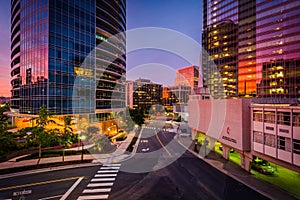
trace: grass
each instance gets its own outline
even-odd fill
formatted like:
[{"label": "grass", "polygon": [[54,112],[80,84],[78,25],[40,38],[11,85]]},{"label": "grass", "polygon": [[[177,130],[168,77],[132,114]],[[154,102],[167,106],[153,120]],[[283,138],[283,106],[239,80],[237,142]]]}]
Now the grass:
[{"label": "grass", "polygon": [[[255,177],[262,180],[272,184],[292,195],[299,199],[300,199],[300,174],[298,173],[283,167],[271,163],[272,168],[273,167],[275,171],[273,175],[269,175],[263,174],[255,170],[251,169],[251,173],[255,175]],[[229,155],[230,160],[239,165],[241,165],[240,162],[240,157],[238,153],[234,152]],[[218,147],[222,145],[221,144],[216,142],[215,147],[215,152],[222,154],[222,151]]]},{"label": "grass", "polygon": [[271,163],[271,165],[274,169],[275,170],[273,175],[268,175],[262,174],[254,170],[251,170],[251,173],[255,175],[256,178],[261,179],[274,185],[282,189],[295,196],[295,197],[300,199],[300,174],[298,173],[283,167]]},{"label": "grass", "polygon": [[[238,153],[239,152],[233,151],[235,152],[230,152],[229,155],[229,160],[230,160],[239,165],[241,165],[240,156]],[[221,145],[221,143],[217,142],[215,144],[215,152],[216,152],[222,155],[223,153],[219,148]]]}]

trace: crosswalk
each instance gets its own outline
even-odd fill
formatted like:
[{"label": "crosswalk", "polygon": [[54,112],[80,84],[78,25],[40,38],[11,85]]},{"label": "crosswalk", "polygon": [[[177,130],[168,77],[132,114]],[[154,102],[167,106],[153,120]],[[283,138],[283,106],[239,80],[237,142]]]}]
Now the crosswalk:
[{"label": "crosswalk", "polygon": [[114,182],[116,180],[117,174],[121,166],[121,164],[117,163],[113,163],[109,164],[104,164],[104,165],[100,167],[100,169],[91,180],[89,184],[87,185],[86,189],[84,189],[81,195],[82,196],[79,196],[77,200],[88,200],[99,199],[99,200],[103,199],[107,199],[108,197]]},{"label": "crosswalk", "polygon": [[163,131],[174,132],[177,130],[173,128],[168,127],[170,128],[159,127],[153,126],[144,126],[143,128],[157,131]]}]

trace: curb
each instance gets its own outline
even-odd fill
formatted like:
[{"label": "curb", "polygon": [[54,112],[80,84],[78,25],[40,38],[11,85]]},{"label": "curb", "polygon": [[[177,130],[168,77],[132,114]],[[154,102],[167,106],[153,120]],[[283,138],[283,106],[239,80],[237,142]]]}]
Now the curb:
[{"label": "curb", "polygon": [[56,170],[68,169],[73,168],[86,167],[90,166],[99,165],[99,163],[92,163],[93,159],[87,159],[82,162],[81,160],[71,161],[67,161],[63,163],[61,162],[49,163],[38,165],[32,165],[28,166],[18,167],[7,169],[0,170],[0,179],[2,179],[17,176],[29,174],[39,173],[51,171]]}]

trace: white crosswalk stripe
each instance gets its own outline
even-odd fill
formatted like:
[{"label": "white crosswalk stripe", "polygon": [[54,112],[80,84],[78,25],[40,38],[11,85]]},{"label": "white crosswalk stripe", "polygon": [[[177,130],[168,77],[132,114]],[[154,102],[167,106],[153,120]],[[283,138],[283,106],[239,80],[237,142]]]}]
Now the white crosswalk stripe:
[{"label": "white crosswalk stripe", "polygon": [[81,196],[76,200],[87,200],[100,199],[98,200],[103,199],[107,199],[109,195],[94,195],[92,196]]},{"label": "white crosswalk stripe", "polygon": [[107,163],[100,167],[100,168],[91,180],[90,182],[83,191],[81,195],[82,196],[79,196],[77,200],[107,199],[109,196],[109,192],[110,192],[114,182],[116,180],[117,174],[121,166],[121,164],[117,163]]},{"label": "white crosswalk stripe", "polygon": [[97,193],[110,192],[111,190],[111,188],[103,188],[99,189],[86,189],[82,192],[85,193]]},{"label": "white crosswalk stripe", "polygon": [[115,181],[115,178],[95,178],[91,180],[95,180],[92,182],[98,182],[111,181]]},{"label": "white crosswalk stripe", "polygon": [[119,166],[115,167],[114,166],[111,166],[107,167],[102,167],[99,169],[104,170],[114,169],[115,170],[121,168]]},{"label": "white crosswalk stripe", "polygon": [[108,182],[110,183],[91,183],[87,185],[88,188],[93,187],[98,187],[109,186],[113,186],[113,182]]},{"label": "white crosswalk stripe", "polygon": [[93,177],[115,177],[118,175],[116,174],[97,174]]},{"label": "white crosswalk stripe", "polygon": [[101,170],[96,173],[116,173],[119,171],[117,170]]}]

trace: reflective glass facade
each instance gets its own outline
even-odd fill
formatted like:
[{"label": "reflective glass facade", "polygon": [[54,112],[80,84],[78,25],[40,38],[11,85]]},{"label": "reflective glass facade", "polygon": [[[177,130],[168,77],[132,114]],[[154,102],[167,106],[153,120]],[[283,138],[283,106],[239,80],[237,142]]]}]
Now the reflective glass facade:
[{"label": "reflective glass facade", "polygon": [[208,87],[213,98],[226,98],[236,96],[238,95],[238,83],[237,79],[238,71],[238,10],[239,2],[235,0],[227,1],[221,0],[204,0],[203,9],[207,16],[203,17],[203,22],[202,43],[203,47],[206,51],[202,58],[203,78]]},{"label": "reflective glass facade", "polygon": [[239,0],[239,11],[238,16],[239,20],[238,27],[238,94],[241,96],[256,96],[256,2],[252,0]]},{"label": "reflective glass facade", "polygon": [[199,67],[197,66],[190,66],[182,68],[176,70],[176,74],[175,85],[184,85],[189,86],[193,89],[194,89],[198,88],[199,80]]},{"label": "reflective glass facade", "polygon": [[[125,31],[125,1],[113,1],[91,0],[80,1],[66,0],[11,0],[12,24],[11,48],[12,104],[12,108],[19,109],[20,113],[37,113],[41,105],[47,105],[50,111],[60,114],[101,112],[103,116],[110,115],[112,108],[125,108],[125,85],[124,81],[126,68],[125,59],[125,33],[121,34],[111,40],[110,37],[119,33]],[[120,97],[115,100],[111,97]]]},{"label": "reflective glass facade", "polygon": [[300,97],[300,25],[300,1],[285,0],[271,1],[265,1],[257,0],[256,10],[256,30],[257,78],[257,91],[259,97],[278,97],[291,98]]},{"label": "reflective glass facade", "polygon": [[[218,98],[234,96],[228,87],[232,88],[237,87],[236,95],[241,96],[299,98],[300,94],[299,86],[300,82],[299,75],[300,71],[298,63],[300,55],[300,31],[299,27],[300,19],[300,2],[292,0],[267,1],[259,0],[203,0],[203,26],[202,43],[208,55],[203,54],[203,75],[206,82],[211,91],[212,95]],[[236,46],[231,48],[236,48],[238,54],[232,54],[233,56],[237,55],[237,59],[231,57],[232,63],[224,65],[224,61],[219,58],[227,52],[229,48],[225,46],[219,46],[225,43],[220,41],[220,37],[227,37],[231,34],[236,34],[237,39]],[[224,66],[230,68],[236,66],[236,84],[226,82],[229,78],[230,71],[224,73]],[[232,28],[229,33],[221,32],[222,26],[232,26]],[[238,25],[234,27],[229,23],[225,24],[227,20]],[[219,70],[212,69],[215,64]],[[217,80],[222,78],[222,82]]]},{"label": "reflective glass facade", "polygon": [[[238,57],[237,52],[237,24],[230,20],[224,22],[224,20],[220,22],[208,27],[203,33],[203,37],[206,40],[203,40],[203,44],[209,56],[203,64],[203,73],[205,81],[207,85],[210,89],[212,95],[216,98],[229,97],[237,95],[237,61]],[[216,65],[218,71],[216,72],[212,65]]]}]

